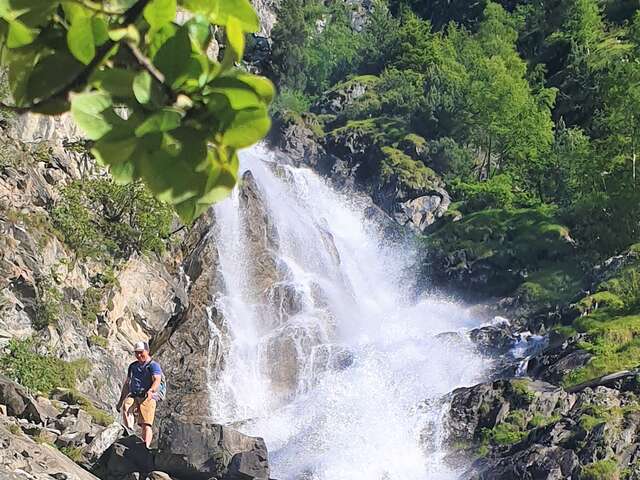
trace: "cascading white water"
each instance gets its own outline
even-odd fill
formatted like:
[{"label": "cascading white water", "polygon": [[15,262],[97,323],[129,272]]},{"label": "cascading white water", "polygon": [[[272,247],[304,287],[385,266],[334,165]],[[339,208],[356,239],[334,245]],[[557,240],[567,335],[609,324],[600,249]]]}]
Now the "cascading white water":
[{"label": "cascading white water", "polygon": [[[224,373],[210,385],[212,415],[216,421],[240,424],[244,432],[264,437],[269,448],[272,477],[282,480],[425,480],[457,478],[459,472],[444,463],[442,418],[447,409],[438,399],[454,388],[480,381],[489,362],[475,353],[463,336],[437,334],[464,330],[476,326],[476,319],[460,306],[442,299],[414,296],[414,251],[385,243],[376,225],[365,217],[363,201],[337,193],[312,170],[281,165],[274,168],[274,155],[259,147],[243,153],[241,167],[252,171],[277,236],[277,285],[261,300],[252,292],[251,264],[238,194],[215,206],[217,243],[226,292],[216,306],[223,314],[230,336]],[[295,309],[282,307],[282,297],[271,293],[283,291],[295,299]],[[272,306],[264,306],[265,298],[273,300]],[[213,326],[212,335],[221,335]]]}]

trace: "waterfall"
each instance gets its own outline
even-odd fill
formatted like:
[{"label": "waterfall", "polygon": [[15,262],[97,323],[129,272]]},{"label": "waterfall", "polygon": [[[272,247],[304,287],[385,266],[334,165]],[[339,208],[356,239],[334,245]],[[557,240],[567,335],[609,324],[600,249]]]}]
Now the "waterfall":
[{"label": "waterfall", "polygon": [[[438,334],[468,330],[480,323],[467,310],[448,300],[415,295],[415,253],[410,245],[388,244],[380,233],[380,226],[365,216],[366,202],[355,195],[340,194],[311,170],[278,163],[273,153],[259,147],[243,152],[240,170],[250,170],[243,187],[215,208],[216,225],[214,233],[225,290],[214,305],[224,318],[224,330],[228,330],[223,371],[210,382],[210,411],[215,421],[232,424],[245,432],[264,437],[269,448],[273,477],[282,480],[416,480],[457,478],[460,472],[445,461],[443,422],[447,407],[439,400],[452,389],[482,380],[489,361],[476,354],[464,335]],[[222,332],[210,322],[218,345]]]}]

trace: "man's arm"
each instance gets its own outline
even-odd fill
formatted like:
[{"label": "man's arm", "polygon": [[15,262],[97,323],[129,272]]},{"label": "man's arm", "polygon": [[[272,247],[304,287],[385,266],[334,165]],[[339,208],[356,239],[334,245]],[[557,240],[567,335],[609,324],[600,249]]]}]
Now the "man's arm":
[{"label": "man's arm", "polygon": [[120,398],[117,404],[117,408],[118,412],[121,409],[124,402],[129,393],[129,376],[127,376],[123,384]]},{"label": "man's arm", "polygon": [[153,398],[153,394],[157,393],[160,387],[161,381],[161,375],[152,375],[153,382],[150,388],[147,393],[147,398]]}]

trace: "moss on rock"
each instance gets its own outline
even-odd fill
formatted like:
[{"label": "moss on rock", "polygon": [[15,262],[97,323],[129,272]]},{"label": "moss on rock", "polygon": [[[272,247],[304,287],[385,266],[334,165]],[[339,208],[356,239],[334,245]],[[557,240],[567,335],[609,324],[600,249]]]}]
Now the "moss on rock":
[{"label": "moss on rock", "polygon": [[396,148],[390,147],[383,147],[382,150],[384,156],[380,166],[380,179],[383,184],[395,177],[397,180],[400,188],[417,191],[421,191],[435,187],[439,182],[439,178],[434,171],[424,165],[422,162],[415,160]]}]

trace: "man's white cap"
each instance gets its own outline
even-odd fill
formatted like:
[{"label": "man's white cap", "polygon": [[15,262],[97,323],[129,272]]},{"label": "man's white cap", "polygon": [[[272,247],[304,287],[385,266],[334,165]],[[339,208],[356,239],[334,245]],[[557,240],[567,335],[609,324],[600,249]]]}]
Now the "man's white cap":
[{"label": "man's white cap", "polygon": [[149,347],[147,343],[143,341],[138,341],[140,342],[136,342],[134,346],[134,351],[138,352],[139,351],[149,351]]}]

